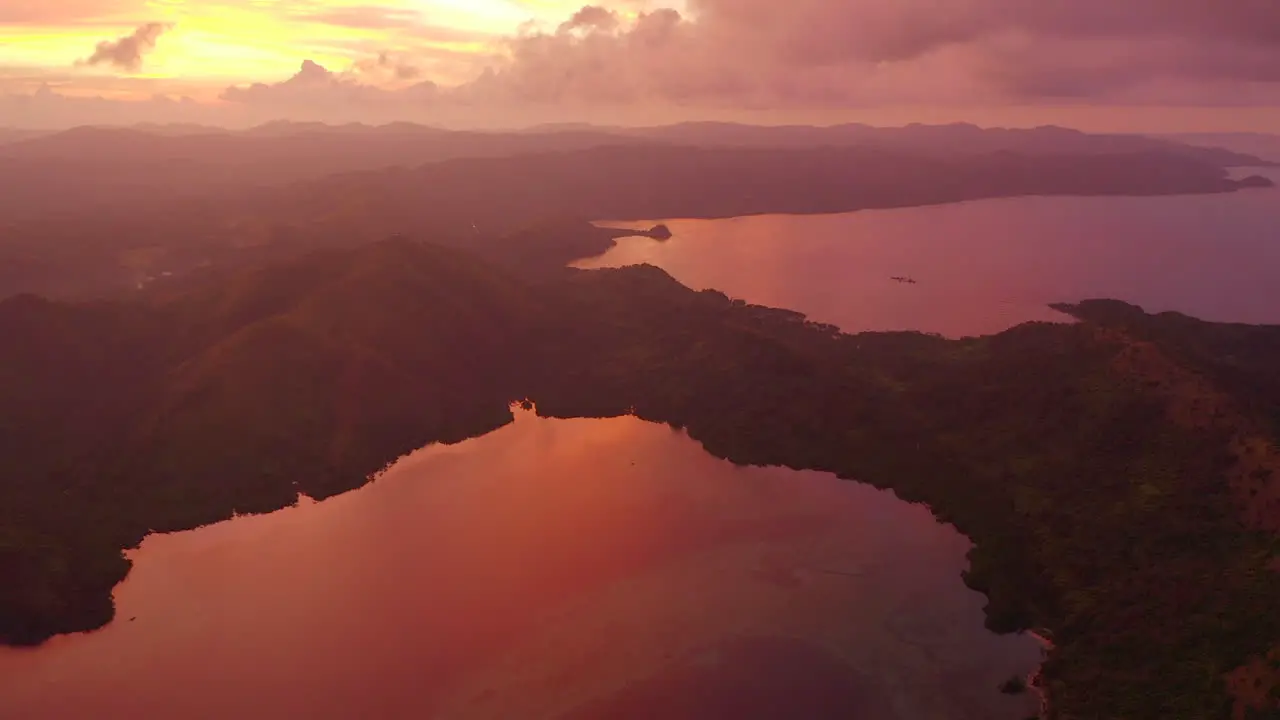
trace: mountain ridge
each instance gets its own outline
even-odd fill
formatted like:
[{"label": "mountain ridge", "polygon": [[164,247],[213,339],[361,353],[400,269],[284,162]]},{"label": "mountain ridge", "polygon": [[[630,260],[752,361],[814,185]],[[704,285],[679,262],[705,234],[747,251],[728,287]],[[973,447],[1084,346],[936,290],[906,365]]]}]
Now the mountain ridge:
[{"label": "mountain ridge", "polygon": [[[988,595],[987,625],[1001,633],[1046,627],[1054,636],[1043,687],[1060,717],[1227,717],[1235,701],[1226,678],[1238,678],[1280,643],[1280,573],[1275,573],[1276,535],[1266,510],[1280,480],[1262,476],[1253,496],[1235,481],[1254,443],[1274,448],[1276,435],[1260,411],[1280,403],[1280,389],[1266,378],[1280,358],[1280,327],[1231,326],[1147,313],[1119,302],[1064,305],[1077,324],[1030,323],[991,337],[952,341],[915,333],[842,334],[796,313],[754,306],[713,291],[694,292],[651,266],[528,277],[464,251],[401,239],[330,251],[230,276],[194,290],[106,303],[70,304],[20,297],[0,302],[0,330],[42,329],[0,349],[0,415],[10,422],[0,440],[10,461],[0,491],[0,575],[18,582],[0,583],[0,640],[36,644],[54,633],[97,628],[112,618],[111,589],[129,570],[121,551],[151,532],[184,529],[290,505],[299,491],[320,499],[358,487],[390,461],[430,442],[458,442],[511,422],[510,403],[531,400],[541,415],[557,417],[635,416],[681,428],[713,454],[740,463],[818,470],[892,489],[906,501],[921,502],[975,540],[964,582]],[[1228,398],[1203,426],[1182,421],[1210,395]],[[98,352],[66,355],[64,349],[90,345]]]},{"label": "mountain ridge", "polygon": [[[970,126],[875,129],[864,143],[858,127],[804,128],[711,127],[682,125],[656,129],[533,133],[464,133],[398,126],[316,129],[290,126],[261,128],[257,134],[158,134],[136,129],[83,128],[0,147],[0,244],[0,297],[27,290],[65,297],[100,297],[208,266],[241,266],[330,246],[370,241],[401,233],[464,246],[476,240],[497,245],[535,224],[550,221],[640,220],[663,217],[725,217],[770,213],[826,213],[1034,195],[1151,195],[1219,193],[1272,185],[1265,177],[1230,179],[1224,167],[1236,159],[1145,138],[1089,135],[1062,129],[986,130]],[[853,133],[851,141],[824,145],[824,133]],[[675,138],[651,137],[643,133],[675,133]]]}]

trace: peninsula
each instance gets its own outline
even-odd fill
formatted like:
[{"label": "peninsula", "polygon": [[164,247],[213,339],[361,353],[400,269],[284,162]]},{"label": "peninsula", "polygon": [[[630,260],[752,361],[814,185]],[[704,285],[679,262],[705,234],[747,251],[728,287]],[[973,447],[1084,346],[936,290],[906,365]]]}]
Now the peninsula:
[{"label": "peninsula", "polygon": [[69,299],[97,298],[206,268],[239,268],[303,254],[322,247],[348,247],[400,234],[458,246],[499,243],[534,226],[573,221],[715,218],[774,213],[805,214],[906,207],[1026,195],[1155,195],[1223,193],[1270,184],[1265,178],[1230,179],[1227,167],[1265,162],[1247,155],[1131,136],[1094,135],[1050,128],[1017,131],[960,126],[889,128],[761,128],[695,124],[621,132],[604,130],[514,133],[454,133],[413,126],[335,127],[283,124],[251,130],[169,134],[147,129],[80,128],[0,146],[0,283],[0,298],[22,291]]},{"label": "peninsula", "polygon": [[1274,709],[1274,659],[1280,642],[1278,427],[1280,328],[1213,324],[1106,300],[1059,306],[1078,323],[1025,325],[991,337],[955,341],[912,333],[845,334],[792,312],[754,306],[713,291],[693,292],[654,267],[530,274],[464,251],[401,239],[336,249],[230,274],[192,287],[79,305],[20,295],[0,303],[0,452],[7,458],[0,505],[0,641],[35,645],[55,634],[98,628],[113,619],[111,591],[130,569],[122,553],[149,533],[181,530],[292,505],[299,491],[320,499],[358,487],[394,459],[431,442],[451,443],[491,431],[511,421],[510,402],[528,399],[547,417],[608,417],[629,414],[684,429],[710,452],[738,463],[822,470],[885,488],[929,507],[976,542],[964,582],[988,595],[987,626],[999,632],[1044,629],[1054,641],[1041,681],[1056,718],[1244,717],[1247,708]]}]

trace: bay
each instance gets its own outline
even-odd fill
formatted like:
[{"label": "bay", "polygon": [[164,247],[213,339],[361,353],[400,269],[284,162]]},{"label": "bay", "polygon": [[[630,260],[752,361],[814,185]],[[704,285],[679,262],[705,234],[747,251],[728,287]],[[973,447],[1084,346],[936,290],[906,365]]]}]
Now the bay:
[{"label": "bay", "polygon": [[[1027,321],[1066,321],[1066,317],[1048,308],[1048,304],[1095,298],[1122,299],[1154,312],[1177,311],[1212,321],[1280,324],[1280,190],[1254,189],[1219,195],[1147,197],[1021,197],[922,207],[809,216],[769,215],[710,220],[660,219],[602,225],[646,228],[662,221],[673,231],[669,241],[627,237],[605,255],[575,263],[584,269],[648,263],[662,268],[695,290],[713,288],[753,303],[795,310],[848,331],[919,330],[954,337],[991,334]],[[1238,174],[1263,174],[1280,182],[1280,169],[1242,169]],[[894,281],[893,277],[911,278],[915,284]]]},{"label": "bay", "polygon": [[118,620],[99,632],[55,638],[36,650],[0,649],[0,716],[8,718],[574,718],[758,719],[787,717],[904,720],[1019,720],[1034,711],[1034,699],[997,693],[1003,679],[1033,672],[1042,652],[1030,636],[994,637],[982,627],[984,598],[960,583],[969,540],[893,494],[818,473],[771,468],[741,468],[712,457],[683,433],[628,417],[606,420],[547,420],[519,410],[515,424],[455,446],[432,446],[402,459],[366,487],[325,501],[176,534],[149,536],[133,554],[135,570],[117,589]]}]

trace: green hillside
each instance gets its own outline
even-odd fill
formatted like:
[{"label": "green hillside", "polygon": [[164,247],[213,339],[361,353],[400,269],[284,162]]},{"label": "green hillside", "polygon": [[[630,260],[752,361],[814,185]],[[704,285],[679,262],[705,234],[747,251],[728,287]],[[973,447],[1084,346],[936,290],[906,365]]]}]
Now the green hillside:
[{"label": "green hillside", "polygon": [[988,626],[1000,632],[1042,628],[1056,644],[1042,678],[1057,718],[1226,718],[1234,698],[1263,697],[1273,685],[1265,654],[1280,644],[1276,451],[1274,367],[1280,366],[1280,328],[1216,325],[1105,301],[1062,307],[1082,320],[1074,325],[1028,324],[992,337],[954,341],[912,333],[842,334],[791,312],[748,305],[712,291],[692,292],[655,267],[523,275],[467,253],[400,239],[351,250],[336,250],[116,303],[71,306],[23,295],[0,303],[0,357],[0,449],[7,458],[0,495],[0,641],[36,644],[54,634],[97,628],[112,619],[110,590],[129,570],[120,553],[151,531],[177,530],[287,506],[302,492],[320,499],[357,487],[398,456],[432,442],[455,442],[509,423],[511,402],[530,399],[544,416],[597,417],[627,414],[685,429],[712,453],[735,462],[823,470],[886,488],[930,508],[976,541],[966,582],[989,595]]}]

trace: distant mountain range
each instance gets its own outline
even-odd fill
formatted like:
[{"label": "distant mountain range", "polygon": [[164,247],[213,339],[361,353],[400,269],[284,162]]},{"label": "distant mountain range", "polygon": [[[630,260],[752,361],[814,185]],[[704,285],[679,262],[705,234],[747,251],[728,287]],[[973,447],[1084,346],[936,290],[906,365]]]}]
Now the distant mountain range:
[{"label": "distant mountain range", "polygon": [[48,135],[54,133],[45,131],[14,129],[0,127],[0,146]]},{"label": "distant mountain range", "polygon": [[1274,163],[1280,163],[1280,134],[1246,133],[1188,133],[1164,136],[1168,140],[1193,145],[1218,147],[1262,159]]},{"label": "distant mountain range", "polygon": [[122,552],[150,532],[186,529],[359,487],[388,462],[429,442],[459,442],[510,422],[510,402],[530,401],[551,417],[635,416],[685,430],[711,453],[737,463],[819,470],[883,487],[929,508],[975,541],[964,582],[987,595],[987,624],[998,632],[1036,630],[1053,639],[1040,688],[1062,718],[1216,718],[1279,710],[1280,568],[1280,328],[1214,324],[1106,300],[1056,306],[1079,323],[1025,325],[991,337],[952,341],[913,333],[845,334],[791,311],[754,306],[713,291],[693,292],[653,266],[579,272],[565,263],[606,248],[620,232],[592,227],[586,220],[831,212],[1026,195],[1150,195],[1229,192],[1269,182],[1229,180],[1225,167],[1263,163],[1247,154],[1137,136],[1089,135],[1059,128],[985,130],[971,126],[766,128],[700,123],[641,129],[558,127],[507,133],[460,133],[407,125],[377,127],[278,123],[238,132],[187,125],[0,134],[0,520],[0,644],[37,644],[56,634],[99,628],[113,618],[112,589],[131,569]]},{"label": "distant mountain range", "polygon": [[1228,180],[1225,167],[1263,162],[1241,154],[1134,136],[1093,135],[1052,127],[1023,130],[983,129],[970,125],[875,128],[858,125],[827,127],[764,127],[703,123],[654,128],[539,128],[513,133],[454,132],[407,124],[381,126],[275,123],[240,132],[193,126],[147,126],[129,129],[88,127],[11,141],[0,150],[0,297],[24,290],[56,295],[92,296],[124,290],[166,274],[267,255],[278,257],[318,247],[358,243],[399,233],[449,243],[502,238],[544,221],[732,216],[765,213],[825,213],[1027,195],[1152,195],[1225,192],[1270,184],[1266,179]]},{"label": "distant mountain range", "polygon": [[1166,152],[1224,166],[1254,165],[1258,158],[1229,150],[1136,135],[1114,134],[1090,134],[1067,128],[1048,126],[1026,129],[984,128],[970,124],[929,125],[915,124],[902,127],[875,127],[858,124],[818,127],[795,126],[761,127],[720,123],[687,123],[674,126],[617,131],[624,134],[685,144],[764,147],[865,146],[943,156],[954,155],[976,155],[1004,151],[1035,155],[1121,154],[1145,152]]},{"label": "distant mountain range", "polygon": [[514,134],[442,131],[414,125],[393,125],[378,127],[280,123],[237,132],[218,130],[195,132],[188,128],[178,131],[85,127],[0,145],[0,163],[19,163],[26,168],[38,163],[118,171],[175,171],[185,167],[208,173],[207,182],[276,184],[345,172],[398,166],[411,167],[453,158],[496,157],[587,148],[640,141],[601,132],[538,134]]},{"label": "distant mountain range", "polygon": [[861,146],[788,148],[654,145],[643,147],[616,145],[574,151],[445,161],[415,168],[342,174],[289,186],[284,192],[263,194],[257,214],[296,226],[309,223],[374,233],[405,232],[422,237],[461,236],[476,227],[483,233],[507,233],[546,217],[632,220],[679,217],[715,218],[767,213],[809,214],[926,205],[984,198],[1030,195],[1152,195],[1225,192],[1241,187],[1216,166],[1184,155],[1159,152],[1036,154],[1007,150],[968,154],[928,154]]},{"label": "distant mountain range", "polygon": [[766,127],[723,123],[693,123],[647,128],[592,127],[588,125],[550,126],[519,132],[474,132],[441,130],[405,122],[381,126],[279,122],[239,131],[192,125],[147,125],[130,128],[78,128],[53,134],[0,136],[0,159],[23,162],[73,160],[119,166],[144,166],[186,163],[211,167],[216,176],[229,173],[228,179],[258,183],[285,182],[347,171],[418,165],[452,158],[491,157],[570,150],[631,143],[660,143],[684,146],[778,148],[855,147],[943,157],[977,155],[1004,151],[1035,155],[1121,154],[1159,152],[1192,158],[1223,167],[1267,164],[1261,159],[1245,153],[1137,135],[1091,134],[1054,126],[1026,129],[986,129],[967,124],[883,128],[854,124],[825,127],[795,126]]}]

